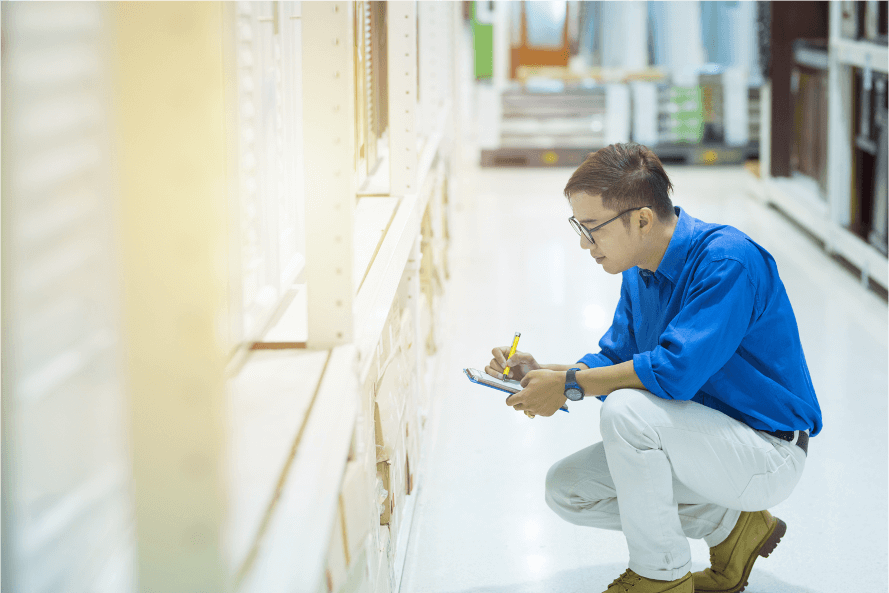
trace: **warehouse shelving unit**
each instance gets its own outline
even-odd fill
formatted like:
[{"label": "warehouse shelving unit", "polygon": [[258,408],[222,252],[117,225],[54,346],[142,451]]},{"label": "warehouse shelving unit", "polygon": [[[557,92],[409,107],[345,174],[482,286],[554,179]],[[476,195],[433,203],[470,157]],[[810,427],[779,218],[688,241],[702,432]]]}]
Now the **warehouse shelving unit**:
[{"label": "warehouse shelving unit", "polygon": [[3,217],[3,350],[3,374],[4,580],[14,590],[54,592],[65,586],[86,590],[391,593],[398,588],[421,477],[423,423],[431,400],[448,266],[448,219],[458,75],[451,49],[463,42],[460,4],[447,2],[261,2],[138,4],[3,4]]},{"label": "warehouse shelving unit", "polygon": [[[569,34],[570,24],[579,20],[565,13],[566,27],[560,32],[560,49],[536,54],[528,48],[527,19],[518,4],[494,8],[494,71],[491,83],[478,85],[481,166],[577,166],[586,155],[614,142],[636,141],[651,147],[667,161],[697,165],[739,164],[759,152],[759,85],[751,86],[752,45],[743,34],[751,34],[752,5],[739,4],[732,27],[738,36],[738,60],[719,66],[705,63],[700,30],[700,2],[653,4],[654,14],[643,5],[610,2],[590,9],[602,12],[589,21],[598,23],[599,50],[585,49],[568,59],[569,46],[581,43],[576,31]],[[647,41],[653,34],[657,67],[651,67]]]},{"label": "warehouse shelving unit", "polygon": [[233,506],[228,528],[231,574],[237,591],[288,590],[331,593],[342,590],[387,593],[398,589],[417,492],[424,418],[430,399],[427,376],[435,372],[439,303],[447,273],[447,190],[452,173],[455,72],[450,50],[461,30],[459,3],[378,2],[295,3],[279,13],[266,34],[280,30],[285,17],[298,26],[301,114],[305,244],[304,272],[277,302],[262,335],[241,347],[232,369],[230,416],[234,431],[229,475]]},{"label": "warehouse shelving unit", "polygon": [[889,69],[889,50],[886,46],[867,41],[857,41],[844,38],[841,33],[841,2],[831,1],[829,8],[828,82],[828,116],[827,195],[822,194],[816,182],[802,175],[779,178],[769,176],[769,133],[771,118],[768,100],[763,101],[762,128],[763,132],[761,158],[762,184],[757,190],[763,199],[777,207],[820,240],[828,252],[840,256],[858,268],[862,284],[868,287],[871,280],[885,288],[889,287],[889,273],[886,256],[848,229],[850,221],[853,134],[852,67],[886,73]]}]

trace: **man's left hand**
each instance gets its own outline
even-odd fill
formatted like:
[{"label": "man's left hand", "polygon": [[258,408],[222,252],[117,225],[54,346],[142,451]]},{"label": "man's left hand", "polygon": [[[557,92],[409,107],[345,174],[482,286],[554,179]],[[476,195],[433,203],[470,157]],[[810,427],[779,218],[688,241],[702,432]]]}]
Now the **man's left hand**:
[{"label": "man's left hand", "polygon": [[541,369],[529,371],[521,381],[523,389],[507,398],[506,403],[517,410],[529,412],[534,415],[551,416],[557,412],[565,403],[567,399],[564,393],[566,376],[566,372]]}]

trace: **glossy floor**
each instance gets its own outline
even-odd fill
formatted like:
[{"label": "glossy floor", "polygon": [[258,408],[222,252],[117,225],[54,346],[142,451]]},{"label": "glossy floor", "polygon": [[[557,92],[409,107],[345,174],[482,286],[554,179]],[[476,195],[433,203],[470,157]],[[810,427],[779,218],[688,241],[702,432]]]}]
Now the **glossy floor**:
[{"label": "glossy floor", "polygon": [[[571,525],[558,518],[543,502],[544,477],[552,462],[602,439],[598,430],[599,402],[593,399],[571,405],[571,413],[532,420],[504,405],[500,392],[470,385],[460,370],[465,366],[484,368],[494,346],[509,344],[515,331],[522,331],[520,349],[534,354],[542,362],[574,363],[584,353],[597,350],[597,341],[609,323],[618,297],[620,277],[607,275],[582,249],[567,221],[571,211],[560,193],[572,171],[565,169],[479,170],[469,166],[463,171],[453,207],[451,277],[448,286],[444,343],[434,405],[428,419],[422,473],[401,588],[401,593],[470,593],[600,592],[627,567],[627,547],[622,534]],[[699,219],[732,224],[747,233],[773,253],[795,310],[805,351],[824,417],[824,431],[811,441],[806,473],[790,498],[772,511],[788,523],[787,535],[770,558],[757,561],[747,589],[748,593],[831,593],[848,590],[887,591],[887,305],[775,211],[755,200],[747,190],[749,179],[741,168],[696,168],[668,167],[675,189],[674,202]],[[692,541],[693,570],[701,570],[708,562],[707,547],[700,541]]]}]

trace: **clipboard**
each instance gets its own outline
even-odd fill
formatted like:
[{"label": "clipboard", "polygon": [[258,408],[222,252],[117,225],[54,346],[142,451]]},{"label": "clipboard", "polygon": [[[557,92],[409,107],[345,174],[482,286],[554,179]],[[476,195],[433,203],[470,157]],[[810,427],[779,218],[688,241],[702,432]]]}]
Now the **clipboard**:
[{"label": "clipboard", "polygon": [[482,385],[505,392],[509,394],[514,394],[522,389],[520,382],[515,380],[505,380],[499,379],[479,370],[470,368],[464,368],[463,370],[471,382]]},{"label": "clipboard", "polygon": [[[499,379],[479,370],[470,368],[463,368],[464,372],[471,382],[498,390],[510,394],[510,395],[522,390],[521,383],[515,380],[505,380]],[[563,406],[558,409],[565,412],[569,412],[567,406]]]}]

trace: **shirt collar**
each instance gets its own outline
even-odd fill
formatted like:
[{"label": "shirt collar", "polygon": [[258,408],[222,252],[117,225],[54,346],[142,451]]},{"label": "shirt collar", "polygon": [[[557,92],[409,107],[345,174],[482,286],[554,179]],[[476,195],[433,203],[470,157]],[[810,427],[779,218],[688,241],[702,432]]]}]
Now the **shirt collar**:
[{"label": "shirt collar", "polygon": [[[694,219],[678,206],[674,208],[678,217],[678,221],[673,233],[667,249],[654,275],[665,277],[675,285],[685,265],[692,238],[694,225]],[[644,277],[652,273],[646,270],[646,275],[641,268],[639,273]]]}]

